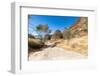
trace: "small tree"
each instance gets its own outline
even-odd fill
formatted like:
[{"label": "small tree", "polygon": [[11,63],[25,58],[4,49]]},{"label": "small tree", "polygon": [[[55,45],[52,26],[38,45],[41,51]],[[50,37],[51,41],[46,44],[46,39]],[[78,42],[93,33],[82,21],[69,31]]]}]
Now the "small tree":
[{"label": "small tree", "polygon": [[60,30],[56,30],[53,35],[53,38],[56,39],[61,39],[63,36],[61,31]]},{"label": "small tree", "polygon": [[72,30],[70,29],[65,29],[63,33],[63,36],[65,40],[66,38],[68,42],[66,43],[69,45],[70,40],[73,36]]},{"label": "small tree", "polygon": [[41,33],[42,29],[42,25],[40,23],[37,27],[36,25],[36,30],[38,34],[38,36],[42,41],[42,31]]},{"label": "small tree", "polygon": [[46,25],[38,24],[40,25],[36,26],[36,30],[39,36],[39,38],[43,41],[45,39],[43,39],[45,35],[51,33],[51,29],[50,31],[49,28],[47,24]]},{"label": "small tree", "polygon": [[51,35],[47,34],[44,36],[44,41],[50,40],[51,39]]}]

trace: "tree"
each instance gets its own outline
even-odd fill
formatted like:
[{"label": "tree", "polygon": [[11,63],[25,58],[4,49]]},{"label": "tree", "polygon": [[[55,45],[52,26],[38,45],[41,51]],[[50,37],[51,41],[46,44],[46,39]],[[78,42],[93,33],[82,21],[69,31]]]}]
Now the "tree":
[{"label": "tree", "polygon": [[63,37],[65,40],[66,38],[68,42],[67,42],[69,46],[70,39],[73,38],[73,34],[71,29],[65,29],[63,33]]},{"label": "tree", "polygon": [[40,39],[43,40],[45,39],[43,39],[45,35],[51,33],[51,29],[50,31],[49,28],[47,24],[43,25],[44,24],[40,24],[36,26],[36,30],[38,34]]},{"label": "tree", "polygon": [[61,39],[63,36],[61,31],[60,30],[56,30],[53,35],[53,39]]},{"label": "tree", "polygon": [[44,41],[50,40],[51,39],[51,35],[47,34],[44,36]]}]

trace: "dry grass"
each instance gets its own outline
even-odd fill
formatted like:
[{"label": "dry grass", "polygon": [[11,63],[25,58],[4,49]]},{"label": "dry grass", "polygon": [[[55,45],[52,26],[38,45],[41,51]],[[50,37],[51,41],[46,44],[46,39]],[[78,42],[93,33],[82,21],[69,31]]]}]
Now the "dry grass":
[{"label": "dry grass", "polygon": [[88,55],[88,37],[86,36],[85,36],[78,38],[74,38],[70,40],[69,45],[67,42],[69,41],[65,40],[61,40],[59,44],[57,46],[62,48],[68,50],[74,51],[86,56]]},{"label": "dry grass", "polygon": [[[78,38],[74,38],[69,41],[69,43],[69,45],[67,40],[60,39],[54,40],[49,40],[46,42],[44,43],[46,44],[53,43],[51,44],[57,43],[56,46],[64,49],[68,51],[73,51],[81,54],[87,56],[88,54],[88,37],[86,36],[85,36]],[[38,48],[40,44],[40,40],[33,39],[29,39],[29,43],[33,46],[34,44],[34,47],[38,46]]]}]

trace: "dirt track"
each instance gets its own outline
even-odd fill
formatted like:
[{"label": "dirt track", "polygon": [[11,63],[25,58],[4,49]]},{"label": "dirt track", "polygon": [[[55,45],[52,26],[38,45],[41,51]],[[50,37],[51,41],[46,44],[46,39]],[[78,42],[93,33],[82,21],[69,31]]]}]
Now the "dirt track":
[{"label": "dirt track", "polygon": [[36,52],[32,52],[29,56],[29,60],[61,60],[74,59],[80,59],[85,58],[87,57],[76,52],[64,50],[64,49],[57,47],[52,47],[54,48],[49,47],[49,48],[44,49],[41,51]]}]

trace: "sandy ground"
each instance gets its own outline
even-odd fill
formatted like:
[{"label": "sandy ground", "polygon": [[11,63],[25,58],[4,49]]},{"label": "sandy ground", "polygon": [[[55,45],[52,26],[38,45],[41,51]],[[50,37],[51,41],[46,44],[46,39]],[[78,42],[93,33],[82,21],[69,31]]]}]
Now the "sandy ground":
[{"label": "sandy ground", "polygon": [[48,47],[50,48],[43,49],[42,51],[34,52],[30,53],[29,56],[29,60],[61,60],[74,59],[78,59],[87,58],[87,56],[85,56],[76,52],[72,51],[67,51],[61,48],[57,47],[52,47],[54,48]]}]

